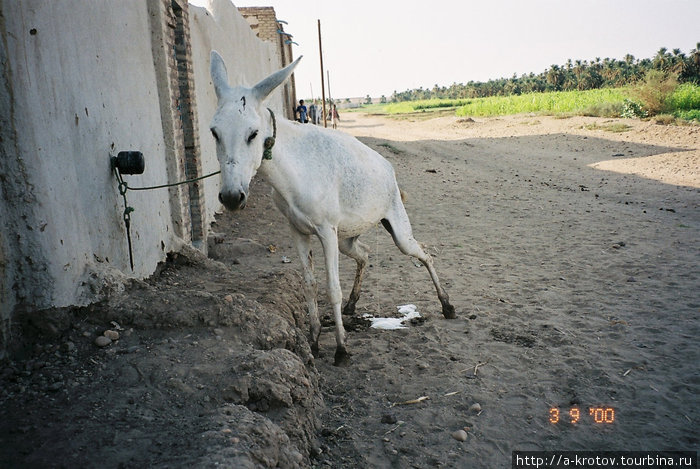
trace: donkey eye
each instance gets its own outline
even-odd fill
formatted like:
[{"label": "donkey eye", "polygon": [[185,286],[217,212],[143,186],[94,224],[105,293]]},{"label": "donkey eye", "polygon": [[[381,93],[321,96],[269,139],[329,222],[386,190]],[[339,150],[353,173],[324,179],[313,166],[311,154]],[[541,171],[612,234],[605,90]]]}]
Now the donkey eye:
[{"label": "donkey eye", "polygon": [[211,128],[213,129],[210,129],[212,134],[214,138],[217,143],[219,142],[219,137],[215,129]]},{"label": "donkey eye", "polygon": [[256,131],[253,131],[249,136],[247,140],[247,143],[251,143],[252,140],[255,139],[258,133],[257,129]]}]

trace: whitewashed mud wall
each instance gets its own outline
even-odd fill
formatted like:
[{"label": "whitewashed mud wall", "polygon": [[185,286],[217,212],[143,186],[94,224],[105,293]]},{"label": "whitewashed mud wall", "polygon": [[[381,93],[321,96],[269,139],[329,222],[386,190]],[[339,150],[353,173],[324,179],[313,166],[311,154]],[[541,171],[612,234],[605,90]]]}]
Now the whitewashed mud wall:
[{"label": "whitewashed mud wall", "polygon": [[[121,202],[109,162],[109,152],[132,149],[143,151],[149,158],[147,170],[143,177],[145,184],[160,181],[164,168],[165,143],[162,135],[146,5],[144,1],[97,2],[86,0],[67,0],[59,2],[47,1],[2,2],[2,71],[4,82],[0,92],[3,96],[2,155],[2,241],[4,253],[2,311],[3,323],[7,322],[15,308],[34,309],[85,303],[95,298],[102,286],[102,276],[111,269],[131,274],[125,242]],[[136,263],[134,276],[147,276],[173,244],[167,194],[153,194],[148,197],[132,197],[130,203],[135,209],[134,218],[143,217],[148,223],[135,221],[133,229]]]},{"label": "whitewashed mud wall", "polygon": [[[123,219],[123,203],[109,161],[109,154],[124,150],[141,150],[146,158],[146,171],[140,176],[126,176],[132,185],[141,186],[172,182],[182,161],[172,161],[172,143],[163,120],[170,104],[163,95],[163,65],[158,63],[152,12],[155,5],[169,5],[168,0],[121,0],[116,3],[90,0],[39,0],[31,1],[0,1],[0,238],[0,359],[8,342],[11,319],[16,312],[85,304],[99,299],[105,287],[121,283],[118,279],[149,276],[170,251],[189,240],[181,227],[171,191],[128,192],[128,201],[135,210],[131,215],[135,271],[130,269]],[[208,8],[191,7],[190,26],[197,107],[202,175],[218,169],[208,126],[216,105],[209,77],[209,48],[217,48],[228,62],[232,80],[253,83],[275,69],[278,60],[272,47],[255,38],[247,23],[228,0],[214,0]],[[204,182],[206,223],[218,208],[218,176]],[[281,97],[271,98],[272,108],[281,109]]]}]

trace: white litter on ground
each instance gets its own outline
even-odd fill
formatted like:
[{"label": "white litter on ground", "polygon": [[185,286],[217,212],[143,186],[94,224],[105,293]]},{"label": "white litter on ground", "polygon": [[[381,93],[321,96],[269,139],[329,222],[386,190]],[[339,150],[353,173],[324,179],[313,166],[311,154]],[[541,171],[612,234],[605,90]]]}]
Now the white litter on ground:
[{"label": "white litter on ground", "polygon": [[371,321],[371,328],[375,328],[388,330],[403,329],[408,327],[402,323],[421,316],[416,309],[416,306],[412,304],[408,304],[397,307],[399,313],[405,315],[400,318],[376,318],[369,314],[364,314],[363,317]]}]

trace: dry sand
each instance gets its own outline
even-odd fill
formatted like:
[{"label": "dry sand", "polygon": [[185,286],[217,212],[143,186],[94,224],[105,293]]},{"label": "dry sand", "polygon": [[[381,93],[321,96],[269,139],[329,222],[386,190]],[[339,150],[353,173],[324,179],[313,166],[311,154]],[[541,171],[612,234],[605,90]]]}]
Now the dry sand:
[{"label": "dry sand", "polygon": [[[265,180],[255,180],[246,210],[219,216],[209,246],[211,261],[191,253],[173,257],[152,278],[113,293],[104,303],[83,310],[58,312],[24,322],[25,337],[32,341],[0,373],[0,457],[8,466],[201,467],[445,467],[508,468],[513,450],[698,450],[700,412],[700,280],[700,126],[664,127],[649,122],[529,116],[467,120],[452,117],[391,119],[344,112],[339,130],[355,135],[393,162],[416,237],[434,255],[437,269],[458,313],[457,320],[444,320],[427,272],[398,251],[380,225],[361,238],[372,250],[357,317],[348,319],[350,367],[332,367],[335,345],[325,292],[320,243],[314,243],[323,323],[320,359],[309,356],[298,263],[285,220],[273,206]],[[397,316],[397,305],[415,304],[422,317],[400,331],[371,330],[360,315]],[[123,327],[121,340],[101,350],[92,345],[95,335],[113,326],[111,320]],[[341,282],[346,298],[354,275],[354,262],[341,256]],[[632,126],[628,132],[610,133],[602,128],[617,121]],[[559,408],[560,422],[550,424],[550,408]],[[579,408],[580,419],[573,425],[568,411]],[[451,437],[458,429],[466,431],[466,442]]]},{"label": "dry sand", "polygon": [[[346,114],[342,127],[382,153],[394,164],[417,239],[428,245],[460,318],[454,321],[443,320],[426,273],[399,253],[380,229],[363,237],[374,248],[362,306],[370,313],[390,314],[397,304],[415,303],[428,320],[405,331],[368,330],[350,335],[349,345],[354,352],[352,371],[333,369],[325,359],[317,363],[328,387],[331,423],[339,428],[334,453],[353,447],[363,464],[376,467],[507,467],[513,450],[633,450],[698,448],[700,369],[700,267],[700,127],[666,127],[641,121],[616,121],[632,126],[626,133],[602,131],[609,119],[519,116],[471,121],[451,117],[411,121]],[[595,423],[589,408],[614,408],[615,423]],[[450,433],[463,427],[469,436],[464,443],[453,440]],[[550,407],[559,408],[562,420],[553,425],[548,419]],[[400,424],[377,426],[383,414],[392,414]],[[576,406],[580,411],[580,422],[571,425],[568,411]],[[423,396],[431,398],[412,405],[391,405]],[[351,262],[344,263],[346,283],[352,278]],[[324,346],[330,350],[332,336],[326,333]],[[481,412],[469,411],[478,402]]]}]

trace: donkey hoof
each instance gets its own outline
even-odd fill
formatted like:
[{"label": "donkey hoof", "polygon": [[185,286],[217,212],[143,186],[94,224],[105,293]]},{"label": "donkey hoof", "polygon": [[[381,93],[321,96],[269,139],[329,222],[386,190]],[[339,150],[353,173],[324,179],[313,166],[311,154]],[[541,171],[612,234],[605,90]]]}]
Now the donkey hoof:
[{"label": "donkey hoof", "polygon": [[334,362],[334,366],[344,367],[350,365],[350,355],[345,348],[337,348],[335,354]]},{"label": "donkey hoof", "polygon": [[317,359],[318,358],[320,357],[320,354],[318,342],[316,342],[311,344],[311,350],[313,357]]},{"label": "donkey hoof", "polygon": [[456,318],[456,314],[454,306],[448,303],[444,304],[443,305],[443,314],[446,319],[454,319]]},{"label": "donkey hoof", "polygon": [[347,302],[342,311],[342,315],[345,316],[351,316],[355,314],[355,303]]}]

